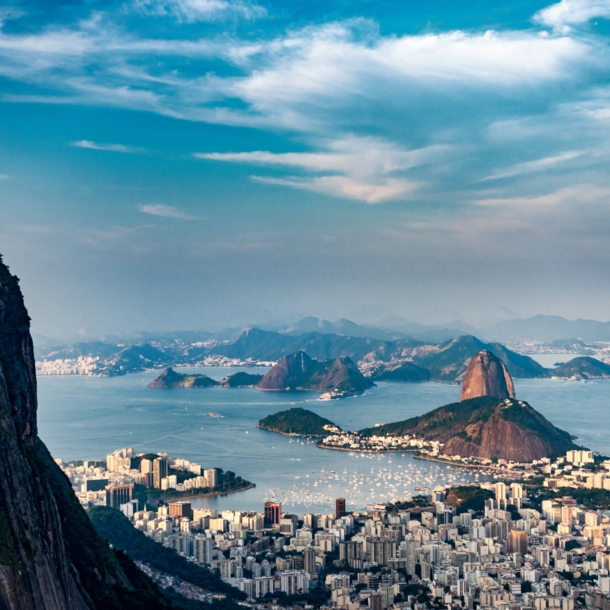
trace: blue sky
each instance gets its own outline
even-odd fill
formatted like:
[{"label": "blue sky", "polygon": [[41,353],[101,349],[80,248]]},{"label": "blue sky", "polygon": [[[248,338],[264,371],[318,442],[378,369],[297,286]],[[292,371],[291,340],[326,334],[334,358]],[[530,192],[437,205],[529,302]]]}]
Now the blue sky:
[{"label": "blue sky", "polygon": [[0,253],[22,281],[36,329],[47,334],[216,327],[306,315],[357,317],[357,310],[384,311],[428,323],[455,316],[475,322],[502,305],[524,316],[542,313],[610,319],[608,282],[610,85],[609,0],[562,0],[558,2],[248,2],[244,0],[5,1],[0,16]]}]

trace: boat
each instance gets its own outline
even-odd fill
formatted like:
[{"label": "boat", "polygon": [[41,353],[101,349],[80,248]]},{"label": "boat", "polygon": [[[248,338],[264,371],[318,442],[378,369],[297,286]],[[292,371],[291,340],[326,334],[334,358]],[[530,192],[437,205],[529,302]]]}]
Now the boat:
[{"label": "boat", "polygon": [[222,418],[223,416],[217,412],[208,412],[206,415],[210,417]]}]

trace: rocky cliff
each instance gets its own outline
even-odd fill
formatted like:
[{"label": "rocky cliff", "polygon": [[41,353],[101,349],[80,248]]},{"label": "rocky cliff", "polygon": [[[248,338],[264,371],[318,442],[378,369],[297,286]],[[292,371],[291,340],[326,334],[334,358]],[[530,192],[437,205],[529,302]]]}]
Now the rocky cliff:
[{"label": "rocky cliff", "polygon": [[462,385],[460,399],[461,401],[484,396],[488,396],[499,399],[514,398],[515,394],[512,379],[505,366],[493,353],[483,350],[475,355],[470,361],[466,371]]},{"label": "rocky cliff", "polygon": [[150,608],[168,608],[172,607],[151,582],[145,579],[147,591],[139,590],[128,578],[118,558],[96,533],[90,521],[74,495],[69,481],[55,463],[37,435],[37,400],[33,348],[29,328],[29,319],[18,284],[0,258],[0,600],[1,610],[69,610],[142,608],[141,601],[145,597]]},{"label": "rocky cliff", "polygon": [[256,387],[262,390],[310,390],[322,392],[340,392],[348,394],[354,394],[362,392],[375,385],[372,381],[364,377],[350,358],[346,357],[341,357],[334,360],[318,361],[311,358],[304,352],[299,351],[280,360],[263,378]]}]

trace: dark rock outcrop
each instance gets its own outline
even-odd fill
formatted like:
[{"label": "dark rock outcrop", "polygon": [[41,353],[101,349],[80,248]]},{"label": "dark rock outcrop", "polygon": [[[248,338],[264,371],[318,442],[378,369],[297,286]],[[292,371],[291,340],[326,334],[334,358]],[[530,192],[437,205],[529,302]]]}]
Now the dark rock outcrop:
[{"label": "dark rock outcrop", "polygon": [[462,385],[460,401],[485,396],[489,396],[498,399],[514,398],[515,394],[512,380],[504,364],[491,352],[484,350],[477,354],[471,359],[466,371]]},{"label": "dark rock outcrop", "polygon": [[[8,610],[100,610],[104,608],[123,609],[138,607],[139,591],[128,578],[115,554],[99,536],[74,495],[70,483],[37,436],[37,397],[33,347],[29,329],[29,319],[16,277],[12,276],[0,259],[0,609]],[[149,608],[171,608],[154,584],[146,578],[147,594],[153,595]]]},{"label": "dark rock outcrop", "polygon": [[184,387],[182,388],[198,388],[216,386],[220,383],[205,375],[199,374],[192,375],[177,373],[172,367],[168,367],[155,379],[146,386],[149,388],[160,388],[162,389]]},{"label": "dark rock outcrop", "polygon": [[310,390],[322,392],[338,392],[346,394],[358,394],[375,385],[373,382],[362,375],[358,368],[349,357],[341,357],[334,360],[324,361],[313,360],[306,353],[299,351],[280,360],[263,378],[256,387],[262,390]]}]

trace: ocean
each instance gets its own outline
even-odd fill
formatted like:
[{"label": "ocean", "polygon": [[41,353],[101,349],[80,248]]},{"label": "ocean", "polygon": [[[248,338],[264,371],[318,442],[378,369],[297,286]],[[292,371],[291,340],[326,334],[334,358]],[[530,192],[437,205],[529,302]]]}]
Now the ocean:
[{"label": "ocean", "polygon": [[[159,372],[146,372],[111,378],[68,376],[40,377],[38,381],[39,405],[39,434],[54,457],[68,461],[82,459],[104,459],[106,454],[123,447],[132,447],[139,452],[161,451],[199,463],[205,468],[215,467],[233,471],[256,484],[254,489],[234,494],[192,500],[193,506],[261,511],[265,499],[280,499],[286,509],[301,514],[308,512],[333,512],[335,497],[346,497],[349,509],[364,508],[367,504],[395,499],[439,483],[469,482],[475,479],[474,472],[416,459],[409,453],[379,455],[357,454],[319,449],[314,444],[258,429],[258,421],[271,413],[297,406],[312,410],[348,430],[406,419],[459,399],[460,386],[437,383],[380,383],[361,397],[321,402],[315,392],[262,392],[252,388],[150,389],[145,387]],[[610,427],[610,381],[573,382],[560,380],[529,380],[515,379],[516,396],[527,401],[556,425],[579,437],[577,443],[610,455],[610,440],[606,432]],[[198,370],[218,380],[239,370],[256,371],[252,369],[207,368]],[[209,417],[208,412],[218,412],[223,417]],[[255,369],[263,374],[268,369]]]}]

